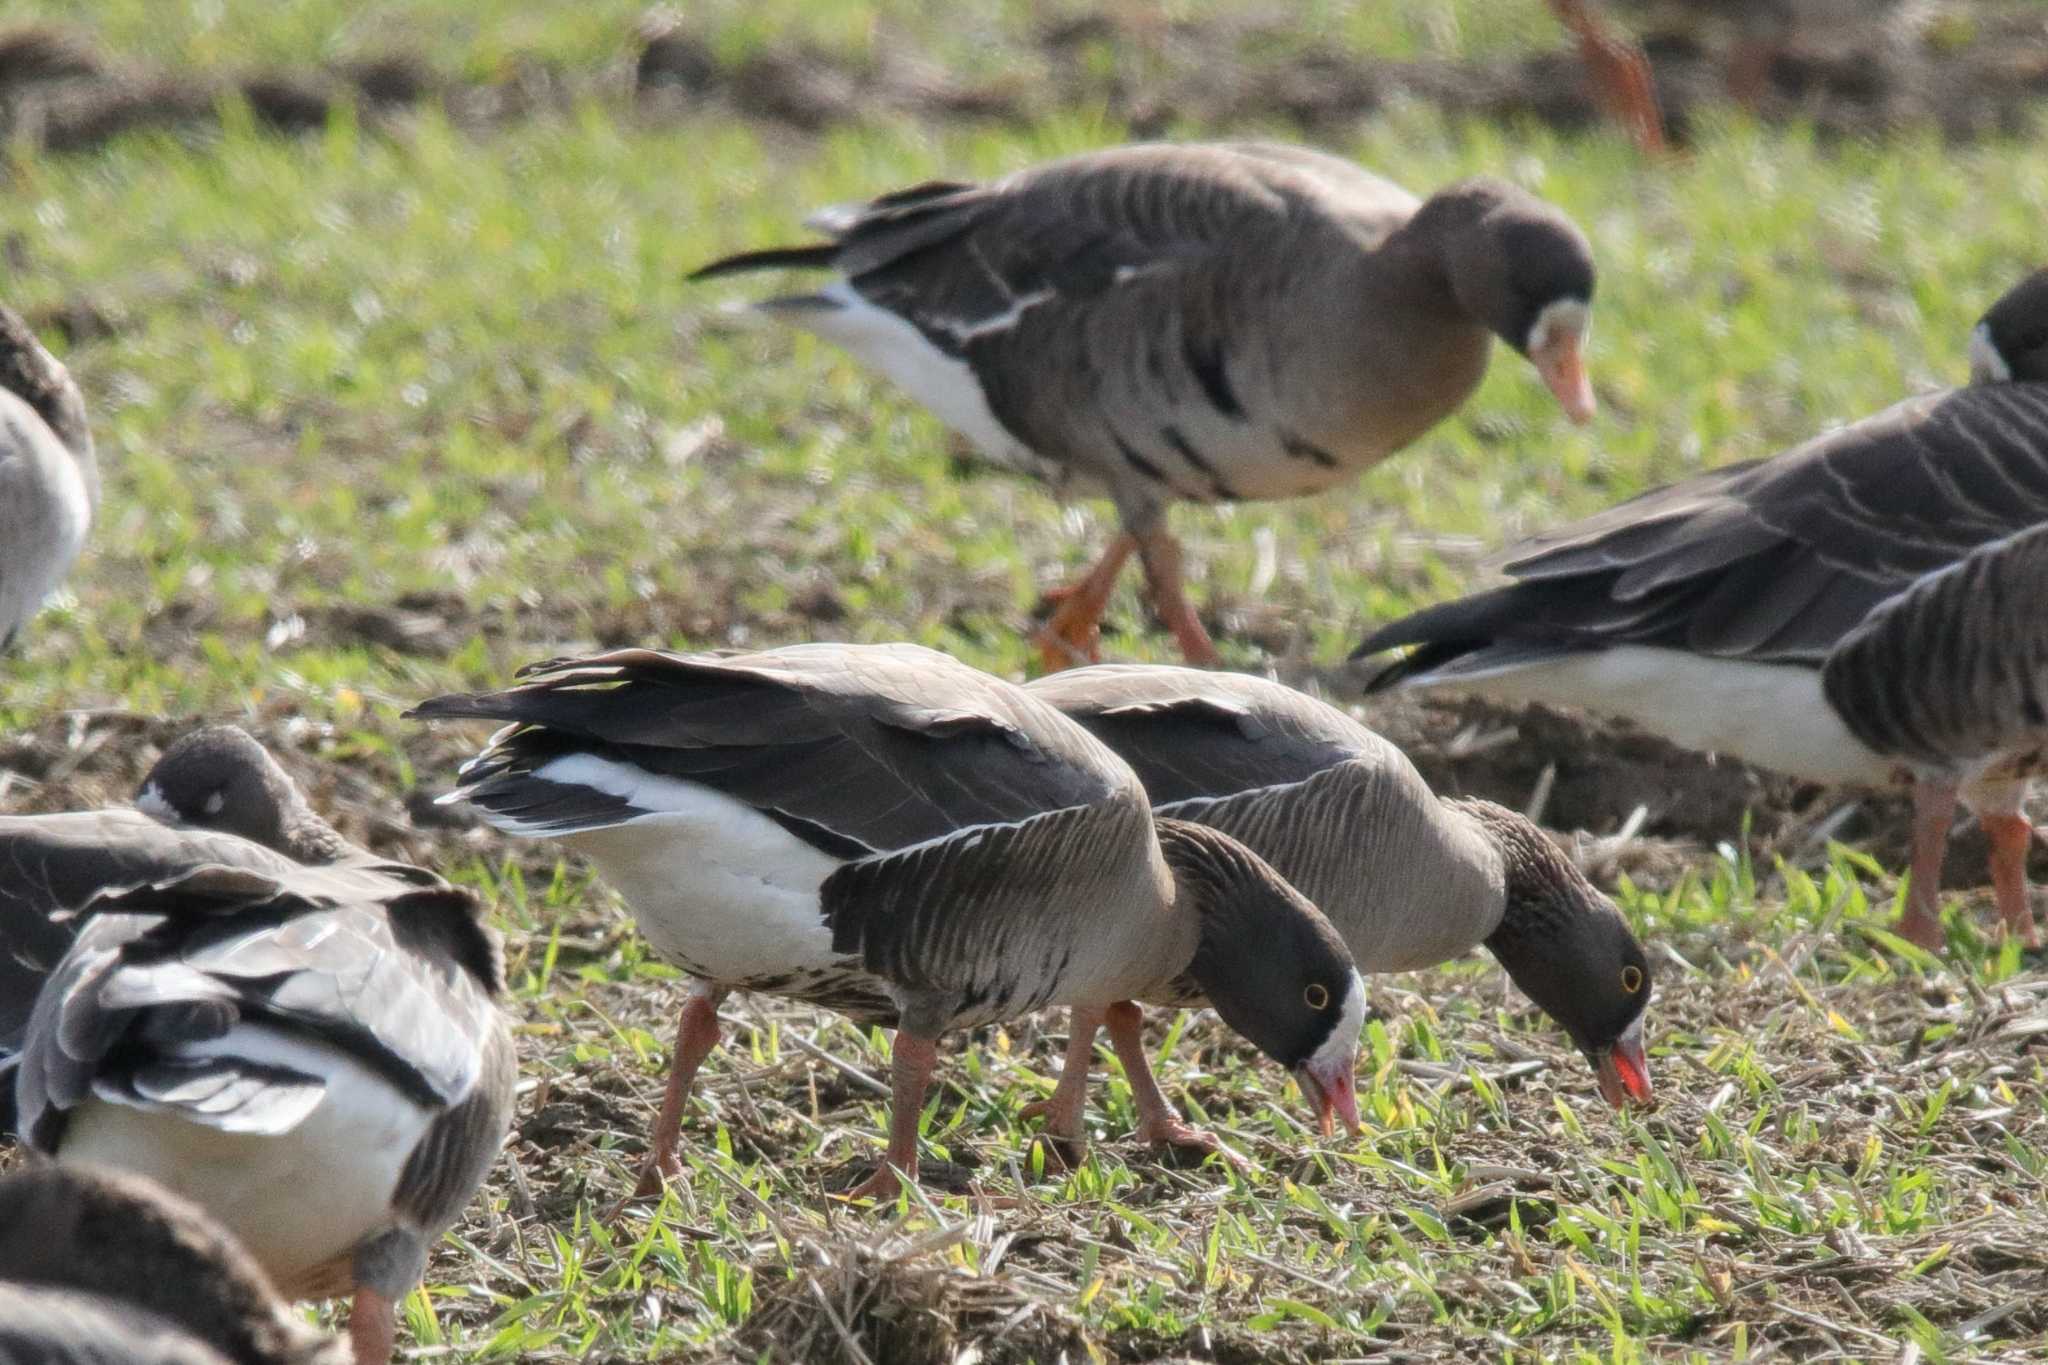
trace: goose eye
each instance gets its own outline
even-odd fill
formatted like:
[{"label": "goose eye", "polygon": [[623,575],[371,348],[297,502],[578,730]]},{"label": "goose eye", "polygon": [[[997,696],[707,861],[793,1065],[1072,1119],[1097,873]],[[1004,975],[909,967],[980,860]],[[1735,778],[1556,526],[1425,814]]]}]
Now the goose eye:
[{"label": "goose eye", "polygon": [[1329,1005],[1330,997],[1328,990],[1321,983],[1311,983],[1304,990],[1304,1001],[1311,1009],[1319,1011],[1326,1009]]},{"label": "goose eye", "polygon": [[1633,964],[1628,964],[1622,969],[1621,978],[1621,984],[1624,991],[1628,994],[1632,995],[1639,992],[1643,985],[1643,972],[1639,967]]}]

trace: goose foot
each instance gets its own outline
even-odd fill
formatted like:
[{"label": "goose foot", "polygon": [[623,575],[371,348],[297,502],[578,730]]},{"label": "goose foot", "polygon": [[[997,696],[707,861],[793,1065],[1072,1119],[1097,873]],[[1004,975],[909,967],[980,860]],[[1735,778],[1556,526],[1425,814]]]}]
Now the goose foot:
[{"label": "goose foot", "polygon": [[1896,927],[1898,935],[1926,950],[1938,954],[1946,944],[1940,919],[1939,892],[1948,836],[1958,792],[1953,784],[1936,781],[1921,781],[1914,786],[1913,846],[1906,906]]},{"label": "goose foot", "polygon": [[2040,948],[2042,941],[2030,909],[2025,862],[2033,831],[2029,822],[2020,814],[1980,814],[1980,821],[1991,841],[1990,865],[1997,908],[2004,932],[2017,938],[2024,948]]},{"label": "goose foot", "polygon": [[1054,605],[1053,613],[1035,637],[1047,673],[1099,661],[1100,622],[1122,568],[1137,544],[1129,534],[1119,534],[1110,544],[1099,561],[1082,578],[1073,583],[1046,591],[1042,602]]},{"label": "goose foot", "polygon": [[649,1156],[632,1193],[608,1210],[607,1221],[616,1221],[634,1203],[659,1198],[670,1180],[680,1180],[684,1171],[677,1150],[682,1112],[698,1068],[719,1043],[721,1034],[716,1009],[727,992],[703,982],[693,982],[680,1012],[677,1036],[662,1106],[653,1130]]},{"label": "goose foot", "polygon": [[1166,530],[1158,529],[1136,538],[1154,612],[1174,635],[1188,664],[1199,667],[1218,667],[1221,663],[1221,658],[1195,610],[1186,597],[1182,573],[1182,552],[1179,542]]},{"label": "goose foot", "polygon": [[1549,0],[1553,13],[1574,34],[1591,79],[1596,103],[1628,132],[1642,152],[1660,155],[1666,148],[1653,73],[1641,46],[1632,40],[1609,33],[1590,10],[1588,0]]},{"label": "goose foot", "polygon": [[885,1202],[894,1200],[900,1192],[904,1178],[915,1182],[918,1172],[918,1128],[930,1075],[937,1059],[935,1040],[918,1036],[899,1028],[892,1044],[892,1093],[889,1141],[881,1168],[842,1197],[849,1200],[872,1199]]}]

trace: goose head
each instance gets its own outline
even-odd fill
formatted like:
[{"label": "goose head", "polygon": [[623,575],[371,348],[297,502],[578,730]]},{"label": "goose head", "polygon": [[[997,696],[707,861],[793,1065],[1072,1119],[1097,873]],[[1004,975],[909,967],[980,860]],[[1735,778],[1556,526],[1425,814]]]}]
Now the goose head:
[{"label": "goose head", "polygon": [[83,396],[66,367],[54,358],[42,345],[23,319],[12,310],[0,305],[0,385],[33,409],[64,445],[82,461],[90,462],[93,447]]},{"label": "goose head", "polygon": [[246,732],[234,725],[213,725],[188,733],[171,745],[146,775],[134,799],[137,808],[168,825],[232,833],[304,862],[330,862],[341,856],[345,846],[337,833],[309,806],[296,784],[265,748]]},{"label": "goose head", "polygon": [[1983,316],[1971,334],[1969,346],[1972,384],[2048,381],[2048,269],[2035,271],[2000,297]]}]

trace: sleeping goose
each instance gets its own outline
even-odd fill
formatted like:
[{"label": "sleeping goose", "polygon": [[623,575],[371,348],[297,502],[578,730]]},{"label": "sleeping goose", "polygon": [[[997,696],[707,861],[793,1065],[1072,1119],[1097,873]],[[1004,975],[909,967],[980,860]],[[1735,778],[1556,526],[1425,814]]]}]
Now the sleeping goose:
[{"label": "sleeping goose", "polygon": [[2028,779],[2048,769],[2048,540],[2046,523],[1978,548],[1877,607],[1830,652],[1821,672],[1826,701],[1863,745],[1909,768],[1917,782],[1952,804],[1958,791],[1974,792],[1980,804],[2011,816],[1989,825],[1996,901],[2004,928],[2031,948],[2042,942],[2028,905],[2024,859],[2032,828],[2021,812]]},{"label": "sleeping goose", "polygon": [[1652,1098],[1641,1032],[1652,983],[1649,962],[1619,912],[1530,820],[1487,801],[1438,798],[1398,748],[1332,706],[1278,683],[1247,675],[1154,665],[1101,665],[1049,675],[1025,689],[1065,712],[1132,765],[1154,804],[1155,815],[1193,821],[1223,830],[1265,859],[1324,912],[1347,943],[1361,971],[1401,971],[1436,965],[1484,943],[1525,993],[1560,1022],[1596,1069],[1602,1094],[1615,1105]]},{"label": "sleeping goose", "polygon": [[0,1176],[0,1361],[44,1365],[346,1365],[347,1347],[291,1316],[250,1256],[201,1208],[138,1176],[84,1167],[40,1165]]},{"label": "sleeping goose", "polygon": [[214,724],[187,733],[168,747],[137,789],[135,807],[168,826],[215,830],[235,834],[305,864],[332,864],[350,860],[379,862],[375,855],[348,842],[308,801],[305,795],[268,750],[245,731],[231,724]]},{"label": "sleeping goose", "polygon": [[45,350],[19,315],[0,305],[0,652],[5,650],[73,566],[83,548],[99,495],[98,468],[82,395],[66,368]]},{"label": "sleeping goose", "polygon": [[1595,280],[1587,240],[1554,206],[1491,178],[1457,182],[1424,201],[1348,161],[1299,147],[1247,143],[1128,146],[1068,157],[983,185],[931,182],[814,218],[828,243],[746,252],[703,266],[693,280],[767,268],[833,269],[841,278],[817,292],[767,300],[761,308],[843,346],[888,376],[997,463],[1115,502],[1123,528],[1095,569],[1066,590],[1039,641],[1053,669],[1095,656],[1099,620],[1125,560],[1138,554],[1155,608],[1190,662],[1215,663],[1215,650],[1182,588],[1180,547],[1166,524],[1172,502],[1286,498],[1328,489],[1381,461],[1451,414],[1481,382],[1493,335],[1530,359],[1574,421],[1590,420],[1595,403],[1580,357]]},{"label": "sleeping goose", "polygon": [[500,948],[474,897],[417,868],[366,861],[311,867],[229,834],[170,830],[145,816],[100,815],[95,847],[91,817],[27,817],[10,822],[0,859],[54,884],[91,887],[76,940],[36,999],[19,1062],[16,1092],[23,1140],[60,1161],[97,1163],[143,1174],[200,1203],[231,1228],[288,1297],[327,1297],[354,1292],[351,1335],[358,1363],[389,1360],[396,1302],[421,1278],[430,1245],[457,1218],[495,1156],[509,1122],[515,1058],[494,998],[503,990]]},{"label": "sleeping goose", "polygon": [[1328,921],[1251,852],[1202,826],[1155,820],[1130,768],[1058,712],[1012,685],[935,652],[910,645],[810,644],[753,653],[680,655],[636,648],[539,664],[504,693],[434,698],[411,714],[505,722],[455,792],[508,834],[554,837],[586,856],[623,895],[652,947],[692,976],[642,1192],[681,1173],[675,1150],[681,1110],[695,1071],[719,1040],[716,1004],[734,988],[768,992],[836,1009],[861,1022],[896,1026],[887,1163],[853,1193],[887,1198],[917,1172],[917,1125],[939,1035],[1065,1003],[1109,1023],[1130,1074],[1145,1141],[1198,1142],[1153,1083],[1131,1000],[1212,1004],[1230,1025],[1296,1075],[1323,1118],[1356,1123],[1352,1071],[1364,1009],[1363,986]]},{"label": "sleeping goose", "polygon": [[[1354,658],[1407,644],[1420,647],[1373,678],[1369,688],[1452,686],[1512,702],[1538,701],[1617,714],[1675,742],[1825,783],[1883,785],[1910,779],[1909,767],[1870,746],[1828,702],[1821,671],[1831,652],[1885,600],[1981,546],[2048,519],[2048,353],[2048,270],[2017,285],[1985,316],[1972,338],[1973,374],[1985,383],[1919,396],[1769,459],[1730,465],[1642,496],[1508,551],[1510,584],[1417,612],[1371,634]],[[1937,900],[1944,839],[1957,793],[1937,782],[1915,786],[1915,854],[1902,934],[1930,948],[1941,942]],[[2007,793],[1964,782],[1959,793],[1994,840],[1994,881],[2023,878],[2024,826]]]}]

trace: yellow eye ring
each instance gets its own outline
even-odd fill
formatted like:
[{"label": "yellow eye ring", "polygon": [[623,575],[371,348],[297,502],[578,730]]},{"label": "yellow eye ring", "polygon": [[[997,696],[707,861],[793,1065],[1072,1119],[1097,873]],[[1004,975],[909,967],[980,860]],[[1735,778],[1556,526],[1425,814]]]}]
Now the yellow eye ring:
[{"label": "yellow eye ring", "polygon": [[1624,991],[1632,995],[1639,992],[1642,988],[1644,983],[1644,975],[1641,968],[1633,964],[1628,964],[1622,969],[1621,978],[1621,984]]},{"label": "yellow eye ring", "polygon": [[1330,996],[1326,987],[1319,983],[1311,983],[1304,990],[1304,1001],[1311,1009],[1319,1011],[1326,1009],[1330,1002]]}]

